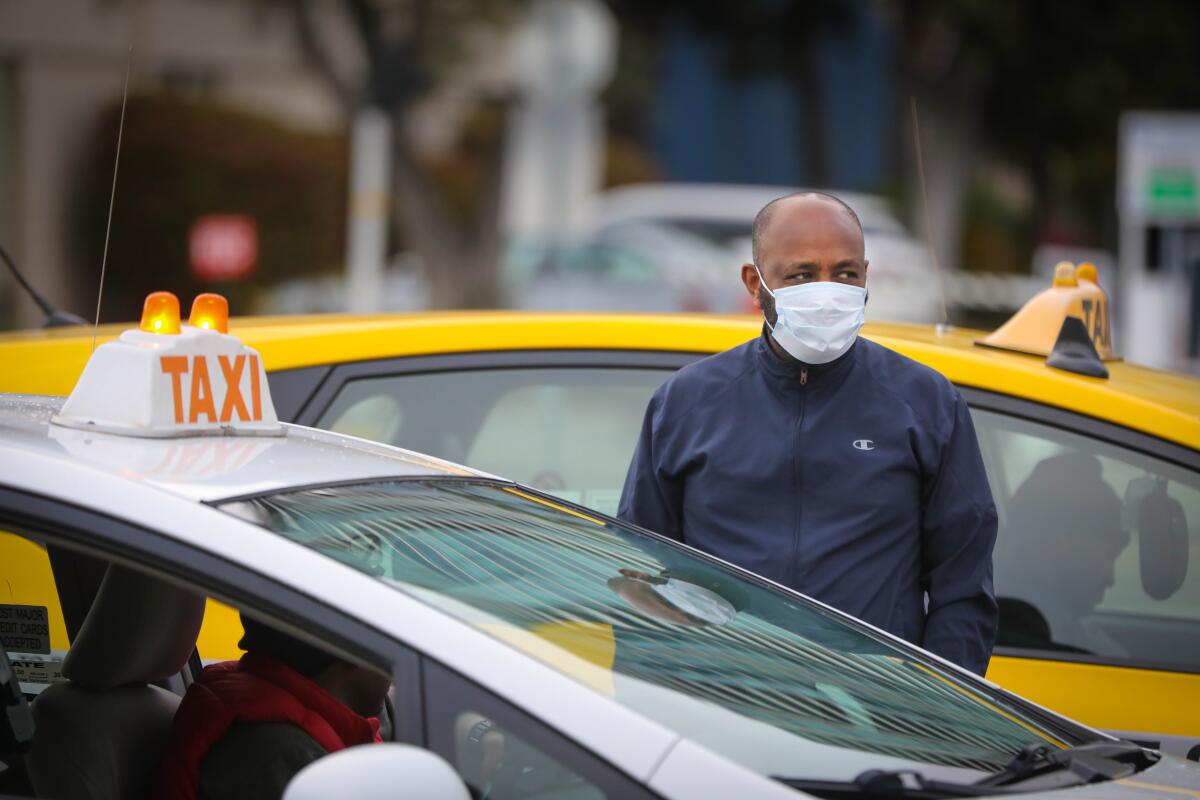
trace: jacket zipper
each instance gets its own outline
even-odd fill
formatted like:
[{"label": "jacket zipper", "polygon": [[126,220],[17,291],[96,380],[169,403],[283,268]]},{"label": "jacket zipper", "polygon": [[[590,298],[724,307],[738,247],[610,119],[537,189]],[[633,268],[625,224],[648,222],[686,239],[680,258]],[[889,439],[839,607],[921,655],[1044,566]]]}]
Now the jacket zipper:
[{"label": "jacket zipper", "polygon": [[[800,562],[800,535],[802,512],[802,457],[801,450],[802,430],[806,413],[807,399],[807,392],[803,388],[800,394],[800,410],[796,430],[796,436],[794,456],[794,465],[796,480],[795,490],[796,494],[796,513],[794,525],[792,561],[791,559],[792,577],[791,585],[798,590],[803,572]],[[808,376],[808,368],[801,368],[799,382],[801,387],[806,387]]]}]

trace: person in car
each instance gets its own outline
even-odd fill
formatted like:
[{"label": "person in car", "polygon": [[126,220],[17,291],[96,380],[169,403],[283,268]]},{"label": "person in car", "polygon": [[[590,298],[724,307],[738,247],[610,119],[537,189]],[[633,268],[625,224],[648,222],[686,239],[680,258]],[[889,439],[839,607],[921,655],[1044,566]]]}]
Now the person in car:
[{"label": "person in car", "polygon": [[1122,500],[1105,480],[1102,462],[1093,454],[1067,450],[1040,460],[1017,488],[1009,502],[1004,535],[996,550],[996,562],[1003,566],[1008,581],[997,589],[1007,610],[1022,602],[1026,608],[1025,617],[1016,619],[1002,635],[1001,643],[1040,649],[1067,650],[1117,657],[1129,656],[1125,648],[1090,618],[1115,579],[1115,562],[1130,543],[1131,533],[1122,526]]},{"label": "person in car", "polygon": [[390,682],[389,677],[341,660],[243,615],[244,636],[238,645],[247,652],[240,660],[209,665],[188,689],[175,716],[163,763],[159,797],[175,800],[279,800],[290,779],[306,765],[325,755],[351,746],[381,741],[380,719]]},{"label": "person in car", "polygon": [[986,670],[995,636],[997,608],[992,585],[992,554],[998,521],[968,407],[950,381],[931,369],[857,335],[864,319],[867,267],[861,224],[852,209],[832,196],[808,191],[774,200],[761,211],[753,224],[753,262],[742,266],[742,280],[766,318],[760,338],[687,366],[666,381],[651,398],[623,491],[617,516],[691,545],[805,593],[981,674]]}]

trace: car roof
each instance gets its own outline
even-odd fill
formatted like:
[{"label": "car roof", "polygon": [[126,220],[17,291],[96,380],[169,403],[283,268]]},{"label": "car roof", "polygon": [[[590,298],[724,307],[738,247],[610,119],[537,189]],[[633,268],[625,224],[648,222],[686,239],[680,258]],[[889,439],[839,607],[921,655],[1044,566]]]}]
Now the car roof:
[{"label": "car roof", "polygon": [[[62,399],[0,394],[0,483],[5,488],[57,498],[74,506],[154,531],[159,535],[239,564],[307,594],[424,653],[555,726],[640,780],[647,780],[679,736],[660,723],[622,705],[531,652],[430,605],[427,601],[233,514],[226,514],[202,502],[234,497],[247,492],[292,488],[284,484],[399,478],[484,475],[392,447],[290,425],[284,437],[196,437],[156,439],[99,434],[50,424]],[[156,556],[151,560],[133,558],[155,573],[180,577],[182,561]],[[556,712],[567,706],[578,712],[564,720]],[[242,448],[220,458],[221,447]],[[219,597],[234,604],[236,597]]]},{"label": "car roof", "polygon": [[1017,397],[1101,419],[1195,449],[1200,449],[1200,378],[1155,369],[1120,360],[1106,362],[1109,378],[1093,378],[1049,367],[1043,357],[978,345],[986,332],[958,327],[941,333],[929,325],[875,323],[863,327],[865,336],[938,370],[956,384]]},{"label": "car roof", "polygon": [[[743,315],[680,314],[636,314],[491,311],[364,315],[321,315],[231,319],[230,332],[261,353],[267,371],[395,357],[512,350],[616,350],[715,353],[742,343],[760,333],[761,318]],[[1090,378],[1050,368],[1041,357],[978,346],[985,332],[958,327],[943,332],[927,324],[867,323],[862,335],[938,370],[956,384],[1022,398],[1093,417],[1200,450],[1200,379],[1119,361],[1108,362],[1109,379]],[[0,390],[60,394],[69,393],[92,351],[91,328],[65,328],[0,334]],[[112,339],[129,324],[100,326],[97,342]]]},{"label": "car roof", "polygon": [[56,425],[51,421],[65,400],[57,397],[0,394],[0,451],[5,457],[38,456],[55,461],[67,461],[201,503],[304,486],[375,479],[466,476],[484,475],[466,468],[391,446],[293,425],[285,425],[283,436],[200,436],[173,438],[150,438],[100,433]]}]

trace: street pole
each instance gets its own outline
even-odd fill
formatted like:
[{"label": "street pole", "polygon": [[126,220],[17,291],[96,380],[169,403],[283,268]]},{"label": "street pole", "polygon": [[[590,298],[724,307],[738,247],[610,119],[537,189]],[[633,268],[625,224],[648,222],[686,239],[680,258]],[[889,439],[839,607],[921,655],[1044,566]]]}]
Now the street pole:
[{"label": "street pole", "polygon": [[347,251],[346,310],[353,313],[367,313],[383,310],[382,298],[387,245],[392,124],[390,116],[379,108],[365,107],[356,114],[353,122],[347,232]]}]

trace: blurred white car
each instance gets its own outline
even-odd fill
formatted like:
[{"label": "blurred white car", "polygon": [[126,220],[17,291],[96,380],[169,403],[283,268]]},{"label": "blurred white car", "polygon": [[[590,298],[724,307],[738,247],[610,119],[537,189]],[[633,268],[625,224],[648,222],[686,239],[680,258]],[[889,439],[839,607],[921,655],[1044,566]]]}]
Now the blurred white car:
[{"label": "blurred white car", "polygon": [[[751,230],[754,217],[769,201],[794,191],[795,187],[665,183],[617,187],[598,195],[593,227],[582,237],[553,241],[519,238],[509,242],[499,268],[504,307],[517,309],[646,312],[678,311],[758,314],[740,279],[740,266],[751,259]],[[927,323],[941,320],[938,288],[926,247],[912,238],[879,196],[836,191],[857,213],[863,225],[869,262],[867,319]],[[295,279],[274,289],[261,311],[268,313],[334,312],[346,308],[343,276]],[[380,308],[393,311],[428,307],[429,285],[414,254],[408,253],[396,258],[383,275]],[[961,276],[948,275],[947,291],[963,294]],[[1034,293],[1022,286],[1020,301]],[[989,286],[984,287],[988,299],[997,293]]]},{"label": "blurred white car", "polygon": [[[592,242],[638,242],[641,256],[660,265],[666,282],[692,282],[727,287],[741,310],[753,310],[739,278],[739,266],[751,259],[751,229],[755,215],[771,200],[802,189],[784,186],[664,183],[623,186],[606,191],[599,196]],[[869,262],[868,287],[872,292],[867,311],[869,319],[930,322],[939,320],[940,309],[937,286],[927,248],[911,236],[880,196],[834,190],[829,192],[853,207],[862,222]],[[679,261],[708,244],[707,258],[696,257],[692,273],[680,267]],[[631,232],[651,225],[659,234],[656,240]]]}]

